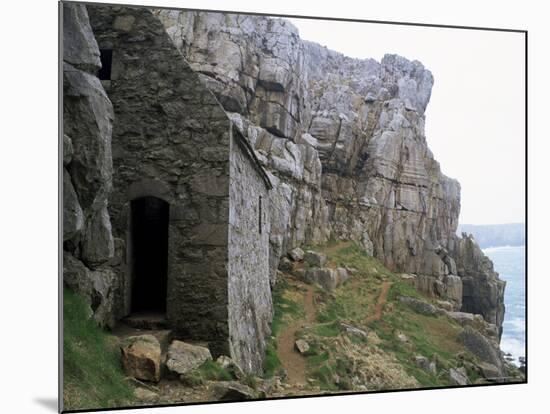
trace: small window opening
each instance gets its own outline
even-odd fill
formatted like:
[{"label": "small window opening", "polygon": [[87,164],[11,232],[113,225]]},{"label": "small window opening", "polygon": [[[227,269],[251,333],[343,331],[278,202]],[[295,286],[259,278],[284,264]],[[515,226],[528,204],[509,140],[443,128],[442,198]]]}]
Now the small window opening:
[{"label": "small window opening", "polygon": [[100,49],[100,58],[102,66],[97,75],[100,80],[111,80],[112,56],[112,49]]},{"label": "small window opening", "polygon": [[262,196],[259,196],[259,234],[262,234]]}]

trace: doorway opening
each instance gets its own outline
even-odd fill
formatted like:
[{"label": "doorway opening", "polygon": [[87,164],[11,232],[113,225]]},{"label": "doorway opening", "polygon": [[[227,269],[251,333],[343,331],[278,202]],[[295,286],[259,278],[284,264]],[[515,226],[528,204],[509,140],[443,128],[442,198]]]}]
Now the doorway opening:
[{"label": "doorway opening", "polygon": [[97,75],[100,80],[111,80],[112,57],[112,49],[101,49],[100,52],[101,69],[99,70]]},{"label": "doorway opening", "polygon": [[166,313],[168,254],[168,234],[169,204],[160,198],[149,196],[136,199],[131,202],[131,217],[132,269],[132,290],[131,313]]}]

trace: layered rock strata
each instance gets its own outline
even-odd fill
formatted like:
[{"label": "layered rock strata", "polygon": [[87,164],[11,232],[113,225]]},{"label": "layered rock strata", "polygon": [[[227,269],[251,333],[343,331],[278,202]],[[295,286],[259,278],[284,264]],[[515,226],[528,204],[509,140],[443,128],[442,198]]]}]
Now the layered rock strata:
[{"label": "layered rock strata", "polygon": [[311,42],[301,40],[295,27],[286,20],[254,16],[174,10],[155,11],[174,43],[233,118],[247,137],[273,178],[274,186],[271,197],[271,274],[274,281],[279,259],[287,251],[298,245],[322,243],[330,237],[355,241],[393,270],[416,274],[417,287],[425,292],[450,301],[455,309],[481,313],[490,323],[502,324],[504,286],[477,245],[467,253],[460,246],[471,245],[470,241],[455,236],[460,208],[460,184],[444,175],[428,147],[424,131],[425,113],[434,80],[432,74],[419,62],[388,54],[379,62],[372,59],[353,59]]}]

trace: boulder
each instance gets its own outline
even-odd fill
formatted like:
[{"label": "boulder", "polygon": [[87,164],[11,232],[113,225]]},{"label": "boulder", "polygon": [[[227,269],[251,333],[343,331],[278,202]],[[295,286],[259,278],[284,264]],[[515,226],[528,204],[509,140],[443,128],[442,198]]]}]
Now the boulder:
[{"label": "boulder", "polygon": [[484,362],[481,362],[477,364],[477,365],[481,372],[484,378],[495,380],[493,379],[498,379],[502,376],[500,371],[498,367],[492,364]]},{"label": "boulder", "polygon": [[462,386],[469,385],[470,383],[469,379],[466,373],[466,370],[462,367],[457,369],[453,368],[452,367],[449,371],[449,379],[453,385],[458,385]]},{"label": "boulder", "polygon": [[495,365],[502,373],[502,362],[500,358],[500,351],[498,348],[497,344],[492,343],[489,339],[476,330],[469,326],[466,326],[462,332],[460,333],[458,338],[460,342],[464,344],[468,350],[478,357],[483,361]]},{"label": "boulder", "polygon": [[304,340],[302,339],[300,339],[295,342],[295,347],[297,351],[301,354],[304,354],[308,352],[310,348],[309,344]]},{"label": "boulder", "polygon": [[199,367],[207,360],[212,360],[211,354],[208,348],[187,343],[182,341],[174,340],[169,347],[167,355],[167,360],[166,365],[169,370],[180,375],[188,372]]},{"label": "boulder", "polygon": [[322,267],[325,265],[326,261],[326,257],[324,254],[309,250],[305,253],[304,259],[310,266],[315,267]]},{"label": "boulder", "polygon": [[228,382],[219,382],[214,385],[214,394],[217,400],[224,401],[236,401],[249,400],[258,398],[258,393],[251,388],[245,385],[235,381],[230,381]]},{"label": "boulder", "polygon": [[305,253],[304,252],[301,248],[297,247],[293,249],[288,253],[288,254],[291,260],[296,262],[297,261],[302,261],[304,258]]},{"label": "boulder", "polygon": [[400,296],[399,299],[400,302],[404,303],[414,311],[420,314],[431,316],[437,315],[440,311],[434,306],[428,303],[418,299],[410,297]]},{"label": "boulder", "polygon": [[307,282],[311,283],[315,283],[319,284],[322,288],[329,291],[335,289],[339,283],[339,278],[338,274],[335,269],[325,268],[309,268],[305,273],[305,278]]},{"label": "boulder", "polygon": [[161,349],[159,341],[152,335],[141,335],[137,336],[132,336],[124,339],[121,345],[122,363],[125,373],[129,376],[141,380],[156,382],[160,381],[160,371]]}]

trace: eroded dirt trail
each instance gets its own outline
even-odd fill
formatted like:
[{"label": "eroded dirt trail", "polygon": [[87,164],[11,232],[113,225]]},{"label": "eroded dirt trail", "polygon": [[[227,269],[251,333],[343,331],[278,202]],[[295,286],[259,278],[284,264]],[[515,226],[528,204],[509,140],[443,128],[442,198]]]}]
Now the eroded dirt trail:
[{"label": "eroded dirt trail", "polygon": [[381,291],[377,301],[373,315],[366,319],[366,324],[374,321],[380,320],[385,303],[386,304],[389,291],[390,287],[391,287],[392,283],[388,281],[382,282]]},{"label": "eroded dirt trail", "polygon": [[295,321],[291,324],[283,329],[278,336],[277,341],[277,353],[282,364],[287,373],[287,383],[295,385],[301,384],[306,385],[306,358],[299,354],[295,348],[296,334],[305,324],[314,322],[315,318],[314,291],[313,286],[307,285],[303,285],[306,290],[303,296],[303,304],[305,312],[305,317]]}]

